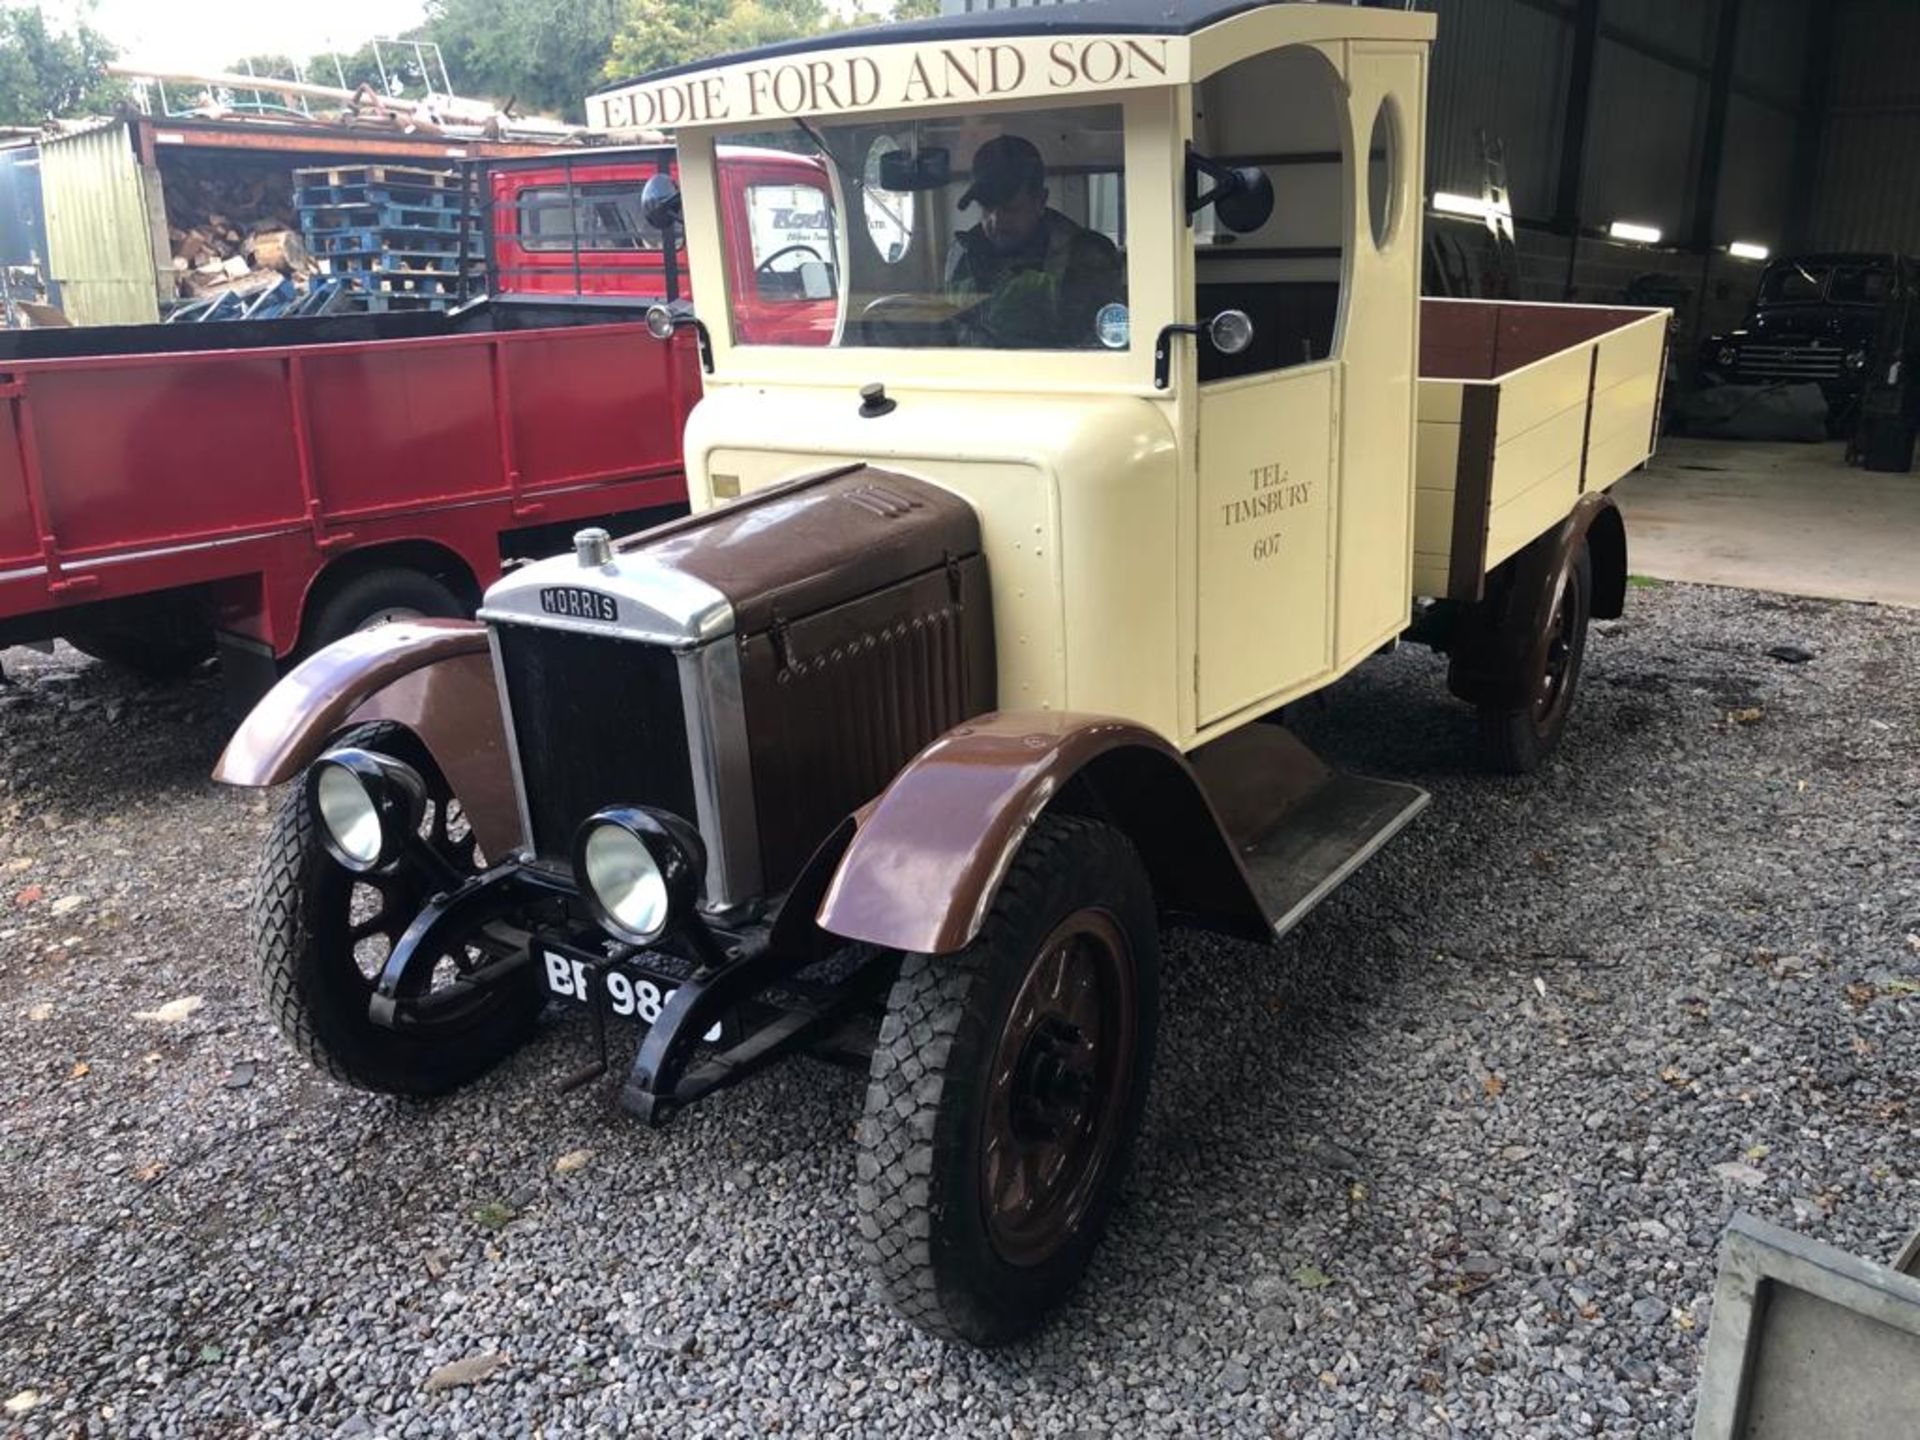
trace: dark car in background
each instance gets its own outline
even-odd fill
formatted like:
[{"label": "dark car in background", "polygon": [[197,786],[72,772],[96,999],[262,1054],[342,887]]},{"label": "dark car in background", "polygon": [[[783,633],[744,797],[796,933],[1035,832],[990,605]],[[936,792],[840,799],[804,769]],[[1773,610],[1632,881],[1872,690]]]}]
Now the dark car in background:
[{"label": "dark car in background", "polygon": [[1743,327],[1705,341],[1700,356],[1702,374],[1725,383],[1742,384],[1819,383],[1836,421],[1850,421],[1871,378],[1920,349],[1920,334],[1910,315],[1917,282],[1915,260],[1895,254],[1822,253],[1784,257],[1769,264],[1761,276],[1753,304]]}]

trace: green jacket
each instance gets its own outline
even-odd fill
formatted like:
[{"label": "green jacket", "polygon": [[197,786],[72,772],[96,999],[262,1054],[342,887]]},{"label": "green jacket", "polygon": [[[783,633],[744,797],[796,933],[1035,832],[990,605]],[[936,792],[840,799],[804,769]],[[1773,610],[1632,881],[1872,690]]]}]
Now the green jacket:
[{"label": "green jacket", "polygon": [[1125,262],[1116,247],[1102,235],[1086,229],[1050,207],[1041,214],[1039,243],[1017,254],[1000,255],[976,225],[957,234],[947,265],[946,288],[948,298],[965,306],[984,300],[977,313],[996,344],[1010,348],[1098,348],[1095,317],[1102,306],[1126,299]]}]

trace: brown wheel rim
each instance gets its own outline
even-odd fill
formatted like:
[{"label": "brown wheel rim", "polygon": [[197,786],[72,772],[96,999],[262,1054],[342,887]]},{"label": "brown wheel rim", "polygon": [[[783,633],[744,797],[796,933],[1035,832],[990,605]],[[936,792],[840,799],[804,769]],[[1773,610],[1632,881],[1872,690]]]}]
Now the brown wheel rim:
[{"label": "brown wheel rim", "polygon": [[1076,1233],[1099,1192],[1122,1138],[1123,1120],[1136,1058],[1137,997],[1132,956],[1119,924],[1104,910],[1086,908],[1068,917],[1043,941],[1011,1005],[994,1053],[982,1134],[981,1194],[989,1238],[996,1252],[1011,1265],[1031,1266],[1048,1260]]},{"label": "brown wheel rim", "polygon": [[1564,570],[1558,581],[1552,614],[1548,627],[1544,661],[1533,705],[1535,725],[1543,731],[1550,729],[1566,706],[1572,685],[1575,661],[1575,648],[1582,619],[1580,587],[1575,583],[1571,570]]}]

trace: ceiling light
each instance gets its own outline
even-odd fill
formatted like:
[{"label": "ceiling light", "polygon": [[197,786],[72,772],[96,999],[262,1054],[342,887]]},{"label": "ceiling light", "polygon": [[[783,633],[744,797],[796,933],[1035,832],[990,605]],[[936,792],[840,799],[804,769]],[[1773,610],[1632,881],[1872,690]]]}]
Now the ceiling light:
[{"label": "ceiling light", "polygon": [[1747,241],[1734,241],[1728,246],[1729,254],[1736,258],[1755,261],[1766,261],[1771,253],[1767,246]]},{"label": "ceiling light", "polygon": [[1609,236],[1614,239],[1652,245],[1660,243],[1663,231],[1655,227],[1624,221],[1614,221],[1609,228]]},{"label": "ceiling light", "polygon": [[1448,192],[1436,192],[1431,199],[1432,208],[1439,212],[1484,219],[1491,213],[1493,207],[1486,200]]}]

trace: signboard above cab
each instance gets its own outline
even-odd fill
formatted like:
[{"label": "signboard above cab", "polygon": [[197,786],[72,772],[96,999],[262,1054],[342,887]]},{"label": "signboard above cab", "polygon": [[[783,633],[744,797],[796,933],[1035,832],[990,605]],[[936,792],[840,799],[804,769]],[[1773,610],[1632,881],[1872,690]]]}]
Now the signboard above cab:
[{"label": "signboard above cab", "polygon": [[987,38],[966,14],[886,26],[884,43],[866,26],[759,50],[734,65],[698,61],[588,98],[589,124],[608,129],[741,125],[781,118],[902,111],[927,106],[1091,94],[1196,81],[1249,53],[1286,44],[1350,39],[1372,33],[1382,38],[1431,37],[1431,22],[1384,10],[1332,16],[1325,5],[1261,3],[1257,0],[1207,0],[1170,6],[1163,0],[1082,0],[1070,6],[1034,6]]}]

